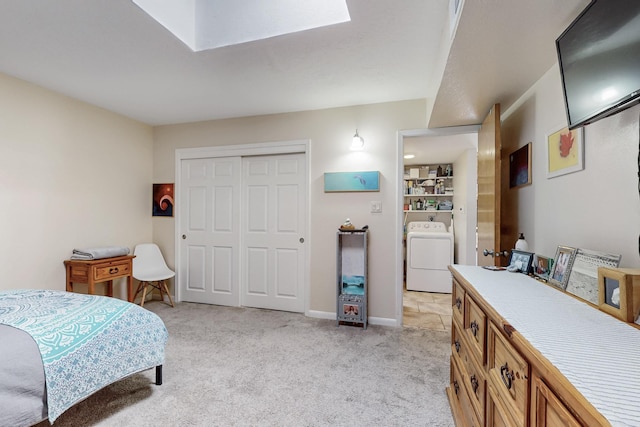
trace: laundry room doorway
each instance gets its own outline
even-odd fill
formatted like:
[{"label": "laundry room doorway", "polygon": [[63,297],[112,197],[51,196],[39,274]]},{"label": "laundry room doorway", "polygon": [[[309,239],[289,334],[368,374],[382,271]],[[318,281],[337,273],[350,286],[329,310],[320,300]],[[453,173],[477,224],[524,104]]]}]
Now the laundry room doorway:
[{"label": "laundry room doorway", "polygon": [[[475,264],[477,211],[476,207],[477,193],[477,142],[478,126],[464,126],[451,128],[398,131],[398,170],[400,185],[398,201],[398,242],[402,242],[397,251],[397,317],[399,325],[437,330],[448,330],[450,326],[451,299],[450,292],[442,283],[443,276],[448,275],[447,262],[440,262],[441,266],[433,267],[434,262],[420,258],[427,240],[407,239],[408,230],[420,231],[429,226],[429,222],[442,223],[447,233],[454,247],[452,263]],[[447,175],[446,179],[427,180],[431,168],[439,176]],[[407,290],[407,268],[412,268],[410,274],[412,282]],[[422,268],[434,268],[439,271],[427,271]],[[435,189],[435,185],[442,186],[442,190]],[[425,281],[435,281],[425,286]],[[408,248],[409,242],[417,243]],[[411,265],[409,255],[415,262]],[[412,179],[416,176],[426,179]],[[442,202],[447,199],[451,205]],[[437,243],[444,240],[433,240]]]}]

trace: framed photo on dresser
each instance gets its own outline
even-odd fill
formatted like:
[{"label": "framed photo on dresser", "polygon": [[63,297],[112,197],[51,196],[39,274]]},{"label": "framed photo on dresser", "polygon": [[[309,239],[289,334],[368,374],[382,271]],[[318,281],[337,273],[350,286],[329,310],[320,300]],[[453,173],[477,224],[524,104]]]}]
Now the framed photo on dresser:
[{"label": "framed photo on dresser", "polygon": [[612,315],[626,322],[635,322],[638,318],[640,314],[640,269],[614,268],[598,267],[598,306],[600,310]]},{"label": "framed photo on dresser", "polygon": [[539,279],[544,281],[548,281],[551,271],[553,264],[553,259],[539,254],[535,254],[534,257],[532,267],[532,271],[535,277]]},{"label": "framed photo on dresser", "polygon": [[561,289],[566,290],[576,253],[576,248],[565,246],[558,246],[556,252],[548,282]]},{"label": "framed photo on dresser", "polygon": [[534,254],[532,253],[513,249],[511,252],[511,256],[507,270],[513,272],[519,272],[524,274],[528,274],[531,267]]}]

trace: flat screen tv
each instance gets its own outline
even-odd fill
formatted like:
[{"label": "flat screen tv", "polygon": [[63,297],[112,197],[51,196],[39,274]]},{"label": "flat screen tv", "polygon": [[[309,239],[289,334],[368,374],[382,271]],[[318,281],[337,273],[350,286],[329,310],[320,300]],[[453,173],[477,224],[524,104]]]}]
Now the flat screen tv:
[{"label": "flat screen tv", "polygon": [[640,0],[594,0],[586,8],[556,40],[556,45],[560,69],[569,128],[574,129],[612,115],[640,102]]}]

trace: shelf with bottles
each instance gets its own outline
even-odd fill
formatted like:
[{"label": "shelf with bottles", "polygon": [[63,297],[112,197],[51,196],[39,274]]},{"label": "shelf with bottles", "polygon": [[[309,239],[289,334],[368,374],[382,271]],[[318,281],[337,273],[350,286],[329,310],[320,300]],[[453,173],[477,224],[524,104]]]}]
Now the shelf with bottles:
[{"label": "shelf with bottles", "polygon": [[418,194],[405,194],[404,196],[405,198],[424,197],[426,196],[431,197],[450,197],[454,195],[453,191],[448,193],[440,194],[432,194],[428,193]]},{"label": "shelf with bottles", "polygon": [[430,209],[426,210],[403,210],[404,213],[450,213],[454,211],[451,209],[446,209],[441,210],[435,209]]},{"label": "shelf with bottles", "polygon": [[403,212],[433,212],[446,211],[451,212],[453,209],[453,205],[452,200],[437,200],[425,197],[422,199],[418,198],[416,199],[412,198],[406,199],[403,208]]},{"label": "shelf with bottles", "polygon": [[420,180],[444,178],[453,178],[453,171],[452,164],[446,164],[444,165],[440,164],[432,165],[419,165],[405,166],[404,173],[404,180]]},{"label": "shelf with bottles", "polygon": [[431,176],[413,177],[407,176],[405,175],[403,179],[406,181],[421,181],[439,179],[453,179],[454,177],[453,175]]},{"label": "shelf with bottles", "polygon": [[440,195],[453,195],[453,189],[452,182],[445,182],[445,179],[441,178],[437,178],[435,179],[427,179],[419,183],[412,180],[408,180],[405,186],[404,194],[408,196]]}]

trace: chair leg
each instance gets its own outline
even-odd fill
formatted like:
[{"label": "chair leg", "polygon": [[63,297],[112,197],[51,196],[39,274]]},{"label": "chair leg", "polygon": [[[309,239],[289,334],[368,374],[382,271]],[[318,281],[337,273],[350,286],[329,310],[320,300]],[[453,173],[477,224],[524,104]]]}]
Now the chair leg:
[{"label": "chair leg", "polygon": [[142,308],[144,305],[144,304],[146,297],[147,292],[148,284],[146,281],[144,287],[142,297],[140,305]]},{"label": "chair leg", "polygon": [[[165,293],[166,293],[172,307],[175,307],[171,296],[168,290],[168,288],[165,280],[162,280],[160,284],[161,288],[163,288]],[[162,294],[162,291],[161,292]]]},{"label": "chair leg", "polygon": [[160,281],[157,281],[154,287],[159,291],[162,303],[163,301],[164,303],[164,290],[162,285],[163,281],[162,280],[158,280]]},{"label": "chair leg", "polygon": [[141,290],[142,292],[142,287],[144,286],[144,282],[140,281],[136,289],[133,299],[134,302],[140,292]]}]

